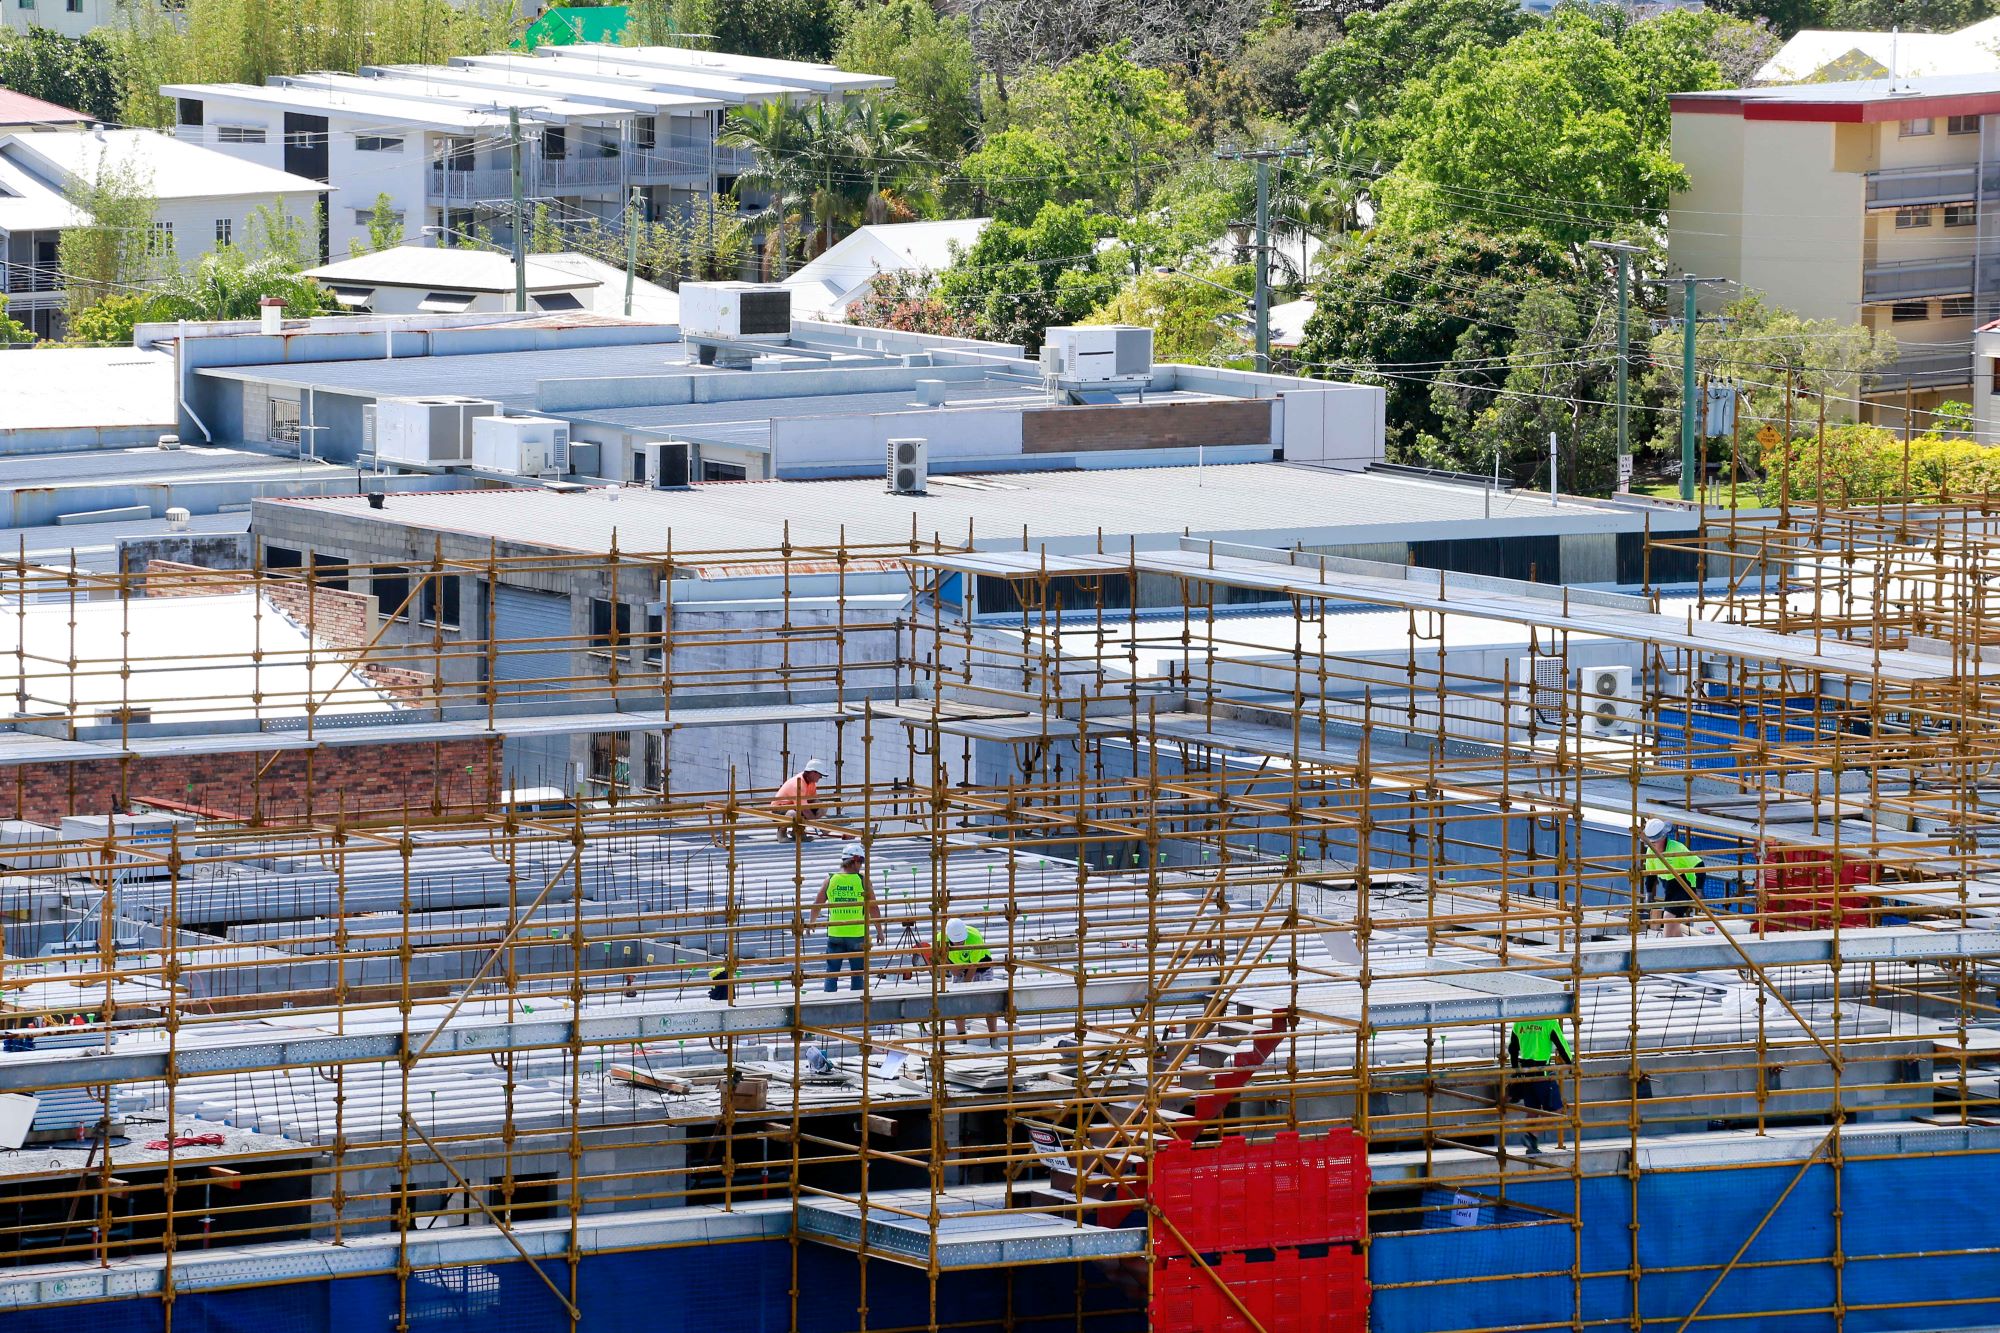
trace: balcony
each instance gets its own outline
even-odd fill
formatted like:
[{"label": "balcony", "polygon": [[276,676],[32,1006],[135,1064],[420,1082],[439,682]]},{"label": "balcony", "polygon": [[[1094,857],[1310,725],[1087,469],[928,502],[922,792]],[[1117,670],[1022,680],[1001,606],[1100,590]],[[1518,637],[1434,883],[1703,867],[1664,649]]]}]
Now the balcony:
[{"label": "balcony", "polygon": [[1971,386],[1971,354],[1968,350],[1959,352],[1902,352],[1893,364],[1867,376],[1866,392],[1878,395],[1892,395],[1908,389],[1915,391],[1932,390]]},{"label": "balcony", "polygon": [[1973,291],[1973,260],[1969,257],[1921,259],[1879,264],[1864,268],[1862,295],[1863,303],[1879,303],[1939,296],[1970,295]]},{"label": "balcony", "polygon": [[[1955,166],[1932,166],[1879,170],[1865,174],[1867,208],[1874,209],[1939,205],[1973,201],[1978,191],[1981,172],[1978,166],[1969,163]],[[1990,173],[1999,164],[1988,164]]]},{"label": "balcony", "polygon": [[28,264],[0,264],[0,273],[4,273],[4,290],[9,296],[39,293],[53,293],[61,290],[58,270]]},{"label": "balcony", "polygon": [[544,159],[539,163],[538,176],[542,191],[618,185],[624,180],[623,166],[620,156],[615,153],[607,155],[586,155]]},{"label": "balcony", "polygon": [[[429,176],[429,197],[433,202],[446,200],[456,203],[467,203],[480,200],[503,200],[510,197],[512,188],[511,169],[500,167],[457,169],[443,163],[432,163]],[[532,177],[525,184],[532,193]]]},{"label": "balcony", "polygon": [[645,180],[663,177],[707,177],[709,173],[709,154],[705,148],[692,146],[671,146],[636,152],[632,156],[632,174],[635,179]]}]

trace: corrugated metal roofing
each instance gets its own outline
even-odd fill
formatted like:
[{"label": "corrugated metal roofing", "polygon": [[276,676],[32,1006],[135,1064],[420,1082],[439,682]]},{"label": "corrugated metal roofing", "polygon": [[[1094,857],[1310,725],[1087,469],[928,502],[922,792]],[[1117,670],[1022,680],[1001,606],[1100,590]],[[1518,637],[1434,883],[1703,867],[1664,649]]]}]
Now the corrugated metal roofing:
[{"label": "corrugated metal roofing", "polygon": [[[1376,474],[1340,472],[1282,464],[1255,463],[1219,466],[993,474],[966,486],[960,478],[934,479],[929,495],[888,494],[879,479],[710,483],[681,492],[607,487],[568,493],[527,489],[391,494],[379,512],[358,497],[340,496],[268,502],[277,506],[312,506],[305,510],[574,551],[627,550],[731,551],[773,549],[788,536],[794,544],[885,543],[917,539],[1003,547],[1030,537],[1093,540],[1101,532],[1109,550],[1133,537],[1171,540],[1184,532],[1273,542],[1402,540],[1413,524],[1483,521],[1489,494],[1479,488]],[[1520,531],[1526,519],[1540,532],[1637,530],[1642,520],[1636,511],[1503,492],[1490,497],[1494,532]]]},{"label": "corrugated metal roofing", "polygon": [[[526,353],[515,351],[482,354],[202,369],[197,373],[215,378],[240,379],[370,397],[397,397],[446,392],[502,402],[512,407],[533,407],[537,381],[557,379],[619,377],[693,373],[739,373],[685,364],[685,345],[676,342],[555,349]],[[567,316],[564,323],[578,323],[578,316]]]}]

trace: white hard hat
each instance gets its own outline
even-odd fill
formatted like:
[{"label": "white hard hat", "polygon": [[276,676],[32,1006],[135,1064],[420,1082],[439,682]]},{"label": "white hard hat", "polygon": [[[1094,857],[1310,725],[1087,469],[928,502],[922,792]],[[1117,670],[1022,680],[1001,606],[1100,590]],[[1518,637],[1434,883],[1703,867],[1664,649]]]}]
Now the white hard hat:
[{"label": "white hard hat", "polygon": [[822,760],[813,757],[805,763],[800,772],[824,773],[827,771]]},{"label": "white hard hat", "polygon": [[1663,837],[1667,835],[1671,827],[1667,821],[1658,817],[1654,817],[1647,820],[1644,826],[1644,836],[1647,841]]},{"label": "white hard hat", "polygon": [[865,860],[866,854],[862,846],[858,843],[845,843],[841,850],[841,858],[843,862],[851,860]]},{"label": "white hard hat", "polygon": [[969,935],[969,928],[963,920],[958,918],[952,918],[947,922],[945,932],[947,940],[952,943],[956,944],[965,942]]}]

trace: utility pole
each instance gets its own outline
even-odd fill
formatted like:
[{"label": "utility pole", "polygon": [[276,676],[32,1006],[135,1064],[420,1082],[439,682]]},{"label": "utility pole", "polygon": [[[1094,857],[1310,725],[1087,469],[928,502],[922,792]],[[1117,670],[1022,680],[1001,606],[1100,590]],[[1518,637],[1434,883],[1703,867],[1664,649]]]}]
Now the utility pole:
[{"label": "utility pole", "polygon": [[1255,326],[1255,369],[1266,373],[1270,367],[1269,286],[1269,164],[1273,161],[1305,156],[1308,150],[1302,147],[1222,150],[1216,154],[1219,160],[1246,160],[1254,163],[1256,183],[1254,316]]},{"label": "utility pole", "polygon": [[1696,423],[1702,407],[1695,375],[1696,353],[1696,289],[1699,284],[1726,281],[1718,278],[1701,278],[1685,273],[1682,279],[1684,291],[1682,367],[1683,381],[1681,437],[1681,462],[1680,499],[1691,502],[1696,496]]},{"label": "utility pole", "polygon": [[511,148],[512,249],[514,271],[515,311],[526,312],[527,304],[525,273],[525,219],[523,173],[523,148],[518,108],[510,108],[508,112]]},{"label": "utility pole", "polygon": [[1632,460],[1629,437],[1629,293],[1631,256],[1643,252],[1643,247],[1627,243],[1592,241],[1590,247],[1614,255],[1616,264],[1617,295],[1616,428],[1616,488],[1622,490],[1629,488],[1632,472]]},{"label": "utility pole", "polygon": [[632,311],[638,242],[638,232],[642,193],[640,187],[632,187],[626,222],[627,242],[626,267],[623,312],[626,317],[631,317]]}]

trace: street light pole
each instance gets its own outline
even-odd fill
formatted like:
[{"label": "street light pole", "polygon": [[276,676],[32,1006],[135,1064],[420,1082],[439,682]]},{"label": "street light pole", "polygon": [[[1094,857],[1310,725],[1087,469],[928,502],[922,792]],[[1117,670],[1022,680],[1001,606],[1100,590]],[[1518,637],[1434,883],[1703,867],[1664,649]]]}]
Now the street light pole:
[{"label": "street light pole", "polygon": [[525,270],[523,157],[523,148],[518,107],[508,111],[511,148],[511,198],[513,223],[512,252],[514,271],[515,310],[522,313],[527,310]]},{"label": "street light pole", "polygon": [[1617,295],[1616,428],[1616,488],[1622,490],[1629,487],[1632,473],[1632,462],[1629,435],[1629,376],[1630,354],[1629,329],[1629,293],[1631,256],[1643,252],[1643,247],[1627,243],[1592,241],[1590,247],[1613,255],[1616,263]]},{"label": "street light pole", "polygon": [[1304,147],[1225,150],[1217,153],[1219,160],[1247,160],[1254,164],[1256,181],[1254,318],[1255,324],[1255,369],[1260,372],[1268,372],[1270,364],[1269,289],[1269,165],[1271,161],[1306,156]]}]

